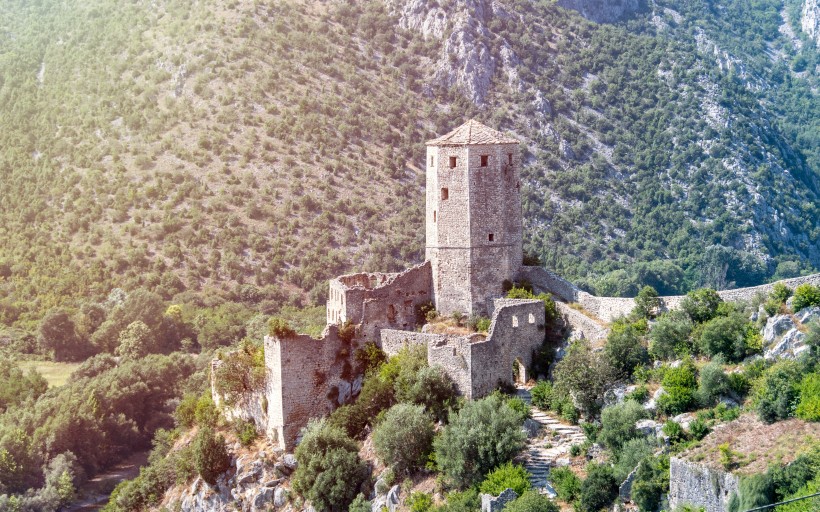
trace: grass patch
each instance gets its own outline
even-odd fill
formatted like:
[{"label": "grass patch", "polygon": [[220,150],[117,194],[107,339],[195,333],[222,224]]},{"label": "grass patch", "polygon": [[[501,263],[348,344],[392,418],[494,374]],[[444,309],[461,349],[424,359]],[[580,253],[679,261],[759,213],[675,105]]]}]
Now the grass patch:
[{"label": "grass patch", "polygon": [[24,372],[28,372],[32,367],[46,379],[50,387],[58,387],[64,385],[73,371],[80,366],[80,363],[69,363],[46,361],[28,360],[30,361],[19,361],[18,365]]}]

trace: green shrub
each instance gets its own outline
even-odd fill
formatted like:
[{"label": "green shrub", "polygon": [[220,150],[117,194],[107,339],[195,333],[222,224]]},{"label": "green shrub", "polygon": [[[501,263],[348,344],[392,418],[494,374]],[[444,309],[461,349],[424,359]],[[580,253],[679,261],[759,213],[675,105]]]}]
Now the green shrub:
[{"label": "green shrub", "polygon": [[718,307],[723,301],[714,289],[703,288],[689,292],[681,304],[681,308],[691,319],[694,323],[704,323],[714,318],[717,314]]},{"label": "green shrub", "polygon": [[770,423],[787,418],[793,415],[795,405],[799,395],[798,385],[802,378],[802,367],[794,361],[784,360],[775,364],[766,371],[756,387],[754,402],[756,410],[763,421]]},{"label": "green shrub", "polygon": [[552,385],[549,381],[539,380],[534,387],[530,390],[532,403],[535,406],[543,410],[551,410],[553,407],[552,403],[553,399],[553,389]]},{"label": "green shrub", "polygon": [[689,431],[693,439],[700,440],[704,438],[710,431],[709,427],[705,421],[699,417],[698,417],[689,424]]},{"label": "green shrub", "polygon": [[474,487],[462,492],[452,492],[447,494],[446,503],[438,508],[436,512],[474,512],[481,509],[481,502],[478,490]]},{"label": "green shrub", "polygon": [[432,496],[426,493],[420,492],[412,492],[408,498],[407,502],[410,512],[426,512],[432,509],[434,504],[433,501]]},{"label": "green shrub", "polygon": [[590,463],[587,467],[587,477],[582,484],[580,498],[578,504],[578,509],[583,512],[599,512],[600,510],[609,506],[618,494],[618,483],[615,479],[611,469],[608,465]]},{"label": "green shrub", "polygon": [[649,362],[648,352],[643,343],[638,329],[633,324],[616,322],[608,336],[604,351],[609,363],[622,378],[629,378],[637,366],[645,364]]},{"label": "green shrub", "polygon": [[379,373],[373,373],[364,379],[362,389],[355,403],[341,406],[334,411],[327,420],[330,424],[342,429],[351,437],[359,436],[363,431],[365,426],[372,423],[379,414],[390,407],[395,401],[394,382],[383,379]]},{"label": "green shrub", "polygon": [[635,307],[632,314],[642,318],[649,318],[655,314],[661,303],[657,291],[651,286],[643,286],[635,298]]},{"label": "green shrub", "polygon": [[727,360],[736,362],[741,360],[748,355],[759,349],[750,342],[750,331],[754,328],[742,313],[733,313],[728,316],[715,318],[707,322],[703,327],[700,337],[700,346],[704,353],[711,357],[719,355],[725,356]]},{"label": "green shrub", "polygon": [[640,508],[640,510],[645,511],[657,510],[661,501],[662,495],[669,492],[669,456],[661,456],[659,457],[648,457],[641,461],[638,467],[632,487],[631,494],[632,499]]},{"label": "green shrub", "polygon": [[654,437],[650,439],[645,437],[640,437],[631,439],[625,443],[620,451],[616,454],[617,458],[613,471],[616,481],[623,482],[628,476],[639,464],[643,459],[652,455],[657,447],[654,442]]},{"label": "green shrub", "polygon": [[197,401],[194,414],[196,424],[200,426],[214,426],[220,421],[220,413],[215,404],[211,396],[210,390],[208,390]]},{"label": "green shrub", "polygon": [[233,423],[234,430],[241,445],[245,447],[249,446],[257,439],[258,435],[255,423],[253,421],[239,420]]},{"label": "green shrub", "polygon": [[666,393],[661,396],[658,400],[658,408],[661,413],[668,415],[675,415],[687,411],[696,404],[696,392],[697,386],[696,369],[691,359],[686,359],[678,368],[670,368],[666,371],[662,380],[662,385]]},{"label": "green shrub", "polygon": [[351,503],[349,507],[348,512],[372,512],[372,507],[371,502],[367,500],[363,494],[359,493],[356,497]]},{"label": "green shrub", "polygon": [[367,476],[367,467],[359,457],[357,444],[341,430],[323,421],[311,420],[304,432],[302,440],[295,450],[295,454],[298,464],[292,480],[293,489],[307,499],[311,500],[318,510],[334,509],[346,509],[358,493],[360,486]]},{"label": "green shrub", "polygon": [[434,441],[435,455],[438,466],[450,483],[462,488],[476,483],[493,468],[510,460],[522,448],[525,436],[521,430],[523,418],[505,404],[499,397],[492,395],[483,399],[466,403],[463,408],[456,413],[451,413],[449,425],[444,428]]},{"label": "green shrub", "polygon": [[296,332],[291,327],[287,321],[279,317],[271,317],[268,322],[268,331],[269,335],[282,339],[292,337],[296,335]]},{"label": "green shrub", "polygon": [[221,435],[215,435],[213,431],[210,427],[206,426],[200,428],[194,440],[193,445],[194,465],[196,470],[203,480],[212,485],[216,483],[218,476],[229,469],[231,464],[231,460],[225,445],[225,438]]},{"label": "green shrub", "polygon": [[366,342],[363,347],[356,350],[354,354],[354,357],[357,363],[357,373],[368,374],[374,371],[387,361],[387,356],[384,351],[380,349],[376,343],[372,342]]},{"label": "green shrub", "polygon": [[530,474],[523,466],[517,465],[508,462],[492,470],[481,483],[479,489],[481,493],[497,496],[507,488],[513,489],[518,496],[522,496],[531,487],[530,478]]},{"label": "green shrub", "polygon": [[799,389],[800,398],[795,411],[797,417],[809,421],[820,421],[820,373],[813,373],[805,376],[801,382]]},{"label": "green shrub", "polygon": [[776,282],[773,286],[772,290],[769,295],[771,299],[781,304],[785,303],[793,293],[792,289],[787,286],[781,282]]},{"label": "green shrub", "polygon": [[587,343],[576,341],[570,345],[565,356],[556,366],[554,374],[554,390],[563,399],[571,397],[573,402],[577,403],[582,410],[590,415],[596,413],[601,405],[605,393],[617,378],[617,372],[609,363],[608,359],[600,353],[593,352]]},{"label": "green shrub", "polygon": [[678,423],[672,420],[668,420],[661,429],[669,437],[671,445],[677,444],[682,442],[686,440],[686,435],[685,431],[682,426]]},{"label": "green shrub", "polygon": [[376,452],[381,459],[398,473],[404,473],[423,466],[431,447],[434,431],[434,427],[423,406],[404,403],[399,403],[390,408],[386,413],[382,422],[377,425],[373,432],[373,441]]},{"label": "green shrub", "polygon": [[794,291],[793,306],[793,310],[797,312],[807,307],[816,306],[820,306],[820,287],[806,283],[798,286]]},{"label": "green shrub", "polygon": [[175,410],[174,417],[176,425],[185,428],[189,428],[193,426],[196,420],[196,411],[199,398],[197,395],[191,394],[186,394],[177,406]]},{"label": "green shrub", "polygon": [[698,389],[697,393],[700,404],[706,408],[715,404],[719,396],[726,394],[729,390],[729,380],[723,368],[722,360],[718,358],[705,365],[701,370],[698,379]]},{"label": "green shrub", "polygon": [[426,366],[426,360],[424,366],[414,369],[409,365],[402,368],[396,381],[395,388],[395,396],[398,401],[413,403],[423,405],[435,419],[444,420],[448,409],[454,404],[457,396],[454,383],[440,366]]},{"label": "green shrub", "polygon": [[239,345],[238,349],[228,354],[216,368],[214,377],[215,387],[219,395],[223,397],[228,404],[232,404],[249,395],[260,390],[264,387],[266,376],[266,370],[264,352],[264,348],[261,343],[254,342],[246,338]]},{"label": "green shrub", "polygon": [[672,311],[659,317],[649,333],[650,342],[649,347],[649,353],[653,358],[663,360],[688,355],[691,351],[690,335],[693,329],[692,319],[682,311]]},{"label": "green shrub", "polygon": [[643,404],[648,400],[650,395],[648,389],[645,385],[639,385],[631,392],[626,394],[624,398],[625,401],[633,400],[634,401]]},{"label": "green shrub", "polygon": [[770,474],[757,474],[743,477],[740,480],[737,494],[733,494],[730,500],[727,508],[729,512],[740,512],[766,505],[773,503],[775,496],[773,483]]},{"label": "green shrub", "polygon": [[569,467],[555,467],[550,470],[549,474],[549,478],[558,496],[558,498],[565,502],[570,503],[576,500],[580,496],[582,481]]},{"label": "green shrub", "polygon": [[627,401],[625,402],[604,408],[601,414],[601,422],[602,428],[598,435],[597,440],[616,454],[616,458],[620,450],[626,442],[640,435],[635,427],[636,422],[643,419],[647,416],[646,410],[638,403],[634,401]]},{"label": "green shrub", "polygon": [[530,417],[530,408],[527,404],[522,398],[518,397],[512,397],[506,400],[506,405],[523,417],[526,418]]},{"label": "green shrub", "polygon": [[520,496],[515,500],[509,503],[504,507],[503,512],[559,512],[558,506],[545,496],[534,490],[530,490]]}]

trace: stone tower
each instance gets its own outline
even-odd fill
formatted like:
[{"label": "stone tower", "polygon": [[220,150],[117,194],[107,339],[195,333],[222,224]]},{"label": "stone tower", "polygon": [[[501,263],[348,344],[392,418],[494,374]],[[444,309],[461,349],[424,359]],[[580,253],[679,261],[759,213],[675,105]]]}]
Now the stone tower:
[{"label": "stone tower", "polygon": [[458,311],[468,315],[490,315],[493,307],[491,299],[502,297],[502,281],[514,279],[522,264],[522,223],[519,142],[471,119],[446,135],[427,142],[426,173],[426,259],[431,262],[433,277],[433,296],[436,309],[444,315]]}]

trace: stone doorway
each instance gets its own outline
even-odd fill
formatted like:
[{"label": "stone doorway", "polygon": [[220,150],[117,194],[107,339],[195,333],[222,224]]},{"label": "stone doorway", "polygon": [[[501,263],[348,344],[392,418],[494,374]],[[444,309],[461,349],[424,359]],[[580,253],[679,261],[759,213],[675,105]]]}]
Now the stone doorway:
[{"label": "stone doorway", "polygon": [[527,380],[528,380],[526,367],[523,362],[520,358],[515,358],[512,365],[513,381],[516,386],[526,384]]}]

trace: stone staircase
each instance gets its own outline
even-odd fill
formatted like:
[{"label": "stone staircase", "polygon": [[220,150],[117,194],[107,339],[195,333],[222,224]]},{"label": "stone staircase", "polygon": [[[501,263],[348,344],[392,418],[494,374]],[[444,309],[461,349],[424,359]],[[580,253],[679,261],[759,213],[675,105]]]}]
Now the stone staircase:
[{"label": "stone staircase", "polygon": [[556,494],[548,482],[549,468],[561,464],[557,461],[562,458],[568,458],[570,447],[576,444],[581,445],[587,440],[580,426],[566,424],[532,405],[530,391],[523,387],[519,387],[516,394],[530,406],[532,419],[541,425],[541,429],[538,436],[528,439],[525,449],[520,458],[531,476],[530,480],[533,488],[553,498]]}]

